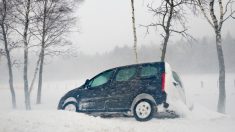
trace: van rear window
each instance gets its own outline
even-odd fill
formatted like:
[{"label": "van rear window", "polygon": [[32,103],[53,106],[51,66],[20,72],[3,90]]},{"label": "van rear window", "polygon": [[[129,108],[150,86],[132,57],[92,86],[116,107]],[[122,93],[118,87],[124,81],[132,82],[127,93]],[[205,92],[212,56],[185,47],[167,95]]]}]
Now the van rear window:
[{"label": "van rear window", "polygon": [[140,75],[141,77],[145,77],[156,76],[157,72],[157,68],[153,66],[149,65],[145,65],[147,66],[143,66],[141,69]]},{"label": "van rear window", "polygon": [[133,77],[136,73],[136,68],[134,67],[130,67],[132,68],[126,68],[119,70],[116,76],[116,79],[114,80],[119,81],[127,81]]}]

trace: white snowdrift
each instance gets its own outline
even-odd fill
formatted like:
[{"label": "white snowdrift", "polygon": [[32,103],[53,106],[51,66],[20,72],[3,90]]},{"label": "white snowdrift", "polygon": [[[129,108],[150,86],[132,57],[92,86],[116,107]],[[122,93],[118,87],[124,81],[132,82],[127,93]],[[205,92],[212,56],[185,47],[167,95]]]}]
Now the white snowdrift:
[{"label": "white snowdrift", "polygon": [[173,104],[170,109],[171,109],[176,112],[176,114],[183,118],[197,120],[208,120],[215,119],[226,118],[230,118],[228,117],[230,116],[226,115],[216,112],[212,111],[204,107],[197,103],[194,103],[191,111],[188,107],[189,106],[186,106],[183,102],[179,101],[173,101],[175,102],[171,104]]},{"label": "white snowdrift", "polygon": [[177,118],[173,119],[159,119],[155,118],[150,121],[146,122],[138,122],[133,118],[126,118],[122,117],[116,118],[105,118],[95,117],[79,113],[70,112],[64,111],[51,110],[31,111],[18,111],[4,112],[0,112],[0,132],[54,132],[78,132],[82,131],[89,132],[144,132],[142,131],[149,132],[157,131],[162,132],[196,132],[201,131],[212,132],[222,132],[220,131],[232,132],[235,128],[234,123],[234,119],[225,116],[205,109],[205,108],[197,106],[193,111],[189,111],[185,110],[181,112],[184,117]]}]

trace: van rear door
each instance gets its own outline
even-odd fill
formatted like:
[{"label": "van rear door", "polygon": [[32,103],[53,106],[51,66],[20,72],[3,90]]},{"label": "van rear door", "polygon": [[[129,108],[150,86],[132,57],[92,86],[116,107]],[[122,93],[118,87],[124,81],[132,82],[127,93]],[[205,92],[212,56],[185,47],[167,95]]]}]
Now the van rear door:
[{"label": "van rear door", "polygon": [[123,110],[127,110],[132,102],[133,94],[134,89],[137,88],[138,83],[135,83],[136,79],[137,71],[137,67],[135,66],[129,66],[127,67],[123,67],[118,69],[111,83],[110,90],[109,89],[110,94],[109,95],[109,99],[106,104],[106,109],[109,111],[115,111],[119,110],[119,111]]},{"label": "van rear door", "polygon": [[162,92],[162,76],[164,73],[164,63],[152,63],[148,64],[145,64],[141,66],[139,75],[141,80],[141,87],[145,88],[145,92],[156,95],[161,96]]}]

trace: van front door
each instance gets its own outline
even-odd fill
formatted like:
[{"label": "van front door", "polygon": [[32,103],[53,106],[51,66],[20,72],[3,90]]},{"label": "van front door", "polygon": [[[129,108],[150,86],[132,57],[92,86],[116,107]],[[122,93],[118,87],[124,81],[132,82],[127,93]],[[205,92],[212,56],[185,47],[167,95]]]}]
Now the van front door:
[{"label": "van front door", "polygon": [[95,76],[94,78],[90,80],[86,90],[85,90],[81,96],[80,106],[82,111],[104,111],[105,109],[105,103],[107,99],[109,86],[110,84],[110,78],[111,78],[113,74],[113,70],[109,70],[99,74],[100,75]]}]

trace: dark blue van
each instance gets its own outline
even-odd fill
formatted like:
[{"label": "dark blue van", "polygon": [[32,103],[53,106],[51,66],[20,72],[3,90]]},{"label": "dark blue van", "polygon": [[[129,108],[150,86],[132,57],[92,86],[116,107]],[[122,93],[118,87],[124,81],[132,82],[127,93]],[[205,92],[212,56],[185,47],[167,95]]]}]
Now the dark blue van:
[{"label": "dark blue van", "polygon": [[118,67],[107,70],[102,72],[90,79],[87,79],[85,83],[81,86],[66,93],[61,99],[58,106],[58,109],[87,113],[121,113],[125,114],[132,115],[139,121],[146,121],[152,119],[153,115],[157,110],[157,106],[164,103],[164,107],[168,107],[168,104],[166,103],[165,80],[165,62],[153,62],[151,63],[144,63]]}]

